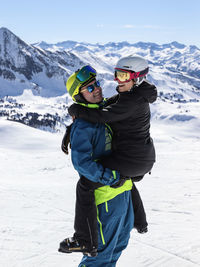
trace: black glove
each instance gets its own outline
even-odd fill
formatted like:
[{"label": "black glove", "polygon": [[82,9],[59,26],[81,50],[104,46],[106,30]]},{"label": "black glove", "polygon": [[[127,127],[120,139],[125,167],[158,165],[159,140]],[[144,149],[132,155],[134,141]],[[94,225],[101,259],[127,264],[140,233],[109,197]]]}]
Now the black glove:
[{"label": "black glove", "polygon": [[70,125],[66,127],[66,131],[62,140],[61,148],[62,150],[65,154],[69,154],[68,145],[69,145],[71,149],[70,139],[70,135],[71,129],[72,124],[70,124]]},{"label": "black glove", "polygon": [[120,178],[120,180],[116,183],[109,187],[115,188],[119,188],[119,187],[123,186],[123,185],[127,179],[128,178]]},{"label": "black glove", "polygon": [[142,180],[144,176],[143,174],[142,176],[138,176],[134,177],[131,178],[133,182],[138,182]]},{"label": "black glove", "polygon": [[79,111],[81,107],[79,104],[73,104],[68,108],[68,112],[70,116],[73,116],[78,117]]}]

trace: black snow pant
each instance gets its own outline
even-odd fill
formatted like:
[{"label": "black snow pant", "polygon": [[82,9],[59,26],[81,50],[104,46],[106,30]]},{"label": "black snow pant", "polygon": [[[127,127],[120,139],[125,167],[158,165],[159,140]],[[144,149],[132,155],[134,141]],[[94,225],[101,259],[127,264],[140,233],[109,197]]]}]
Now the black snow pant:
[{"label": "black snow pant", "polygon": [[[104,185],[92,182],[85,177],[81,177],[77,184],[76,193],[75,221],[74,226],[75,231],[74,236],[79,242],[81,245],[85,245],[89,248],[98,247],[98,241],[97,218],[97,213],[95,201],[94,190]],[[139,193],[134,183],[133,182],[132,197],[134,213],[134,228],[142,228],[148,225],[146,220],[146,216],[142,201]]]}]

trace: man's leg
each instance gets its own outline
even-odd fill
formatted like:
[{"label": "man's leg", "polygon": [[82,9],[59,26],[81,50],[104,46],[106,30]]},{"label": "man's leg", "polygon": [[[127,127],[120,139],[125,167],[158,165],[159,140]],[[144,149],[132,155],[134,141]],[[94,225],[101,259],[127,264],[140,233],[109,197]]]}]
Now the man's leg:
[{"label": "man's leg", "polygon": [[118,238],[117,243],[113,252],[110,266],[116,266],[117,261],[119,258],[123,250],[127,247],[130,237],[130,233],[133,227],[134,215],[133,211],[132,202],[131,196],[130,196],[127,210],[127,213],[125,217],[124,215],[124,218]]},{"label": "man's leg", "polygon": [[81,177],[77,184],[76,193],[75,221],[74,225],[75,231],[73,238],[67,238],[60,243],[59,251],[65,253],[78,252],[82,252],[86,253],[89,252],[91,256],[95,256],[97,253],[98,240],[97,221],[97,214],[94,193],[94,189],[95,189],[103,185],[101,184],[92,182],[84,177]]},{"label": "man's leg", "polygon": [[133,215],[133,211],[130,191],[126,191],[113,199],[105,203],[98,205],[98,238],[99,236],[98,243],[98,253],[97,257],[88,257],[84,256],[79,266],[80,267],[86,266],[87,267],[112,267],[116,266],[116,262],[120,255],[122,250],[127,246],[128,241],[129,237],[127,233],[126,238],[127,236],[125,244],[122,245],[122,243],[118,244],[119,237],[123,234],[125,229],[130,229],[128,230],[129,234],[133,226],[133,222],[134,220]]},{"label": "man's leg", "polygon": [[94,194],[94,190],[99,187],[104,185],[97,183],[92,182],[84,177],[81,177],[77,184],[76,195],[75,219],[74,228],[75,230],[74,237],[79,241],[85,245],[92,248],[92,247],[96,247],[97,249],[98,243],[97,219],[97,214]]}]

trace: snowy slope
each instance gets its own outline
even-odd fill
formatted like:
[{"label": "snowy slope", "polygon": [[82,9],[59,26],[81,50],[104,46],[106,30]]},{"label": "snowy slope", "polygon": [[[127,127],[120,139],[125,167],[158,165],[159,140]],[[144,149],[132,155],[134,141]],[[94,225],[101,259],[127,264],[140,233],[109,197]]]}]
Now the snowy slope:
[{"label": "snowy slope", "polygon": [[[72,234],[75,197],[75,187],[78,177],[77,173],[73,169],[69,156],[65,156],[60,149],[62,134],[54,134],[28,127],[22,124],[1,119],[0,124],[0,211],[0,266],[5,267],[67,267],[77,267],[81,256],[60,254],[57,252],[58,244],[62,239]],[[199,204],[200,200],[200,182],[199,178],[200,166],[200,155],[199,122],[195,120],[174,123],[173,121],[152,121],[152,135],[155,141],[157,152],[157,162],[151,176],[146,176],[143,181],[137,184],[142,196],[146,209],[149,225],[149,233],[140,235],[133,231],[128,247],[121,256],[117,267],[131,266],[140,267],[191,267],[200,266],[200,230],[199,226],[200,214]]]}]

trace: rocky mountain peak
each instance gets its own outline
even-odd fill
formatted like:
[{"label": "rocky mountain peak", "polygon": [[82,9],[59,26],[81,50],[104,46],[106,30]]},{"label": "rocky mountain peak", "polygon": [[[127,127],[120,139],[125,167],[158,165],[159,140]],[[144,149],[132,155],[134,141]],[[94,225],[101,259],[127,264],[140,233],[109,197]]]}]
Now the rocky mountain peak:
[{"label": "rocky mountain peak", "polygon": [[1,58],[7,59],[8,60],[12,57],[13,53],[15,54],[20,51],[25,47],[29,47],[29,45],[27,44],[17,36],[9,30],[6,28],[0,28],[0,45],[1,47],[0,52]]},{"label": "rocky mountain peak", "polygon": [[69,75],[68,67],[73,69],[83,63],[77,56],[69,52],[61,51],[54,52],[46,50],[40,47],[33,46],[26,43],[6,28],[1,28],[0,31],[0,96],[11,95],[20,95],[24,89],[28,88],[32,90],[34,94],[39,94],[42,96],[55,96],[64,94],[66,91],[65,85],[66,79]]}]

